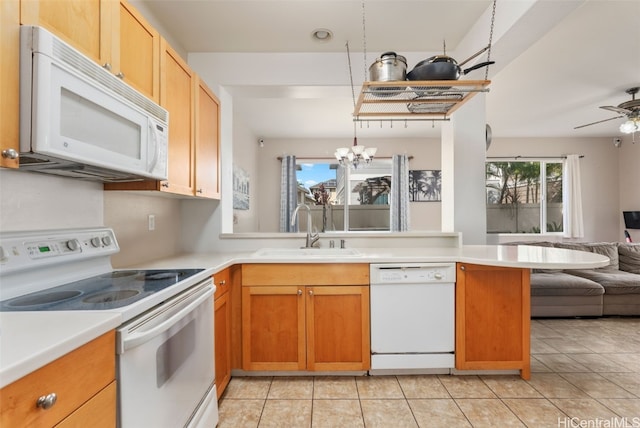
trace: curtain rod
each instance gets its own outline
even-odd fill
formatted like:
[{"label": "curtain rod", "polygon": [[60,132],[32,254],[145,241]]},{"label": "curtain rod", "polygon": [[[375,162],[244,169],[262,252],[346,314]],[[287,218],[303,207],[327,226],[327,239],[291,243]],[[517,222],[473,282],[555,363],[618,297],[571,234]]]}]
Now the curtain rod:
[{"label": "curtain rod", "polygon": [[[558,156],[523,156],[517,155],[519,156],[503,156],[489,157],[485,158],[488,160],[495,159],[533,159],[533,160],[538,159],[566,159],[568,155]],[[579,155],[579,158],[584,158],[585,156],[583,155]]]},{"label": "curtain rod", "polygon": [[[296,156],[296,160],[300,159],[301,160],[333,160],[337,161],[335,157],[302,157]],[[392,157],[390,156],[384,157],[380,157],[374,156],[374,160],[377,159],[392,159]],[[279,156],[278,158],[277,156],[277,160],[282,161],[283,157]],[[413,156],[409,155],[408,158],[409,160],[413,159]]]}]

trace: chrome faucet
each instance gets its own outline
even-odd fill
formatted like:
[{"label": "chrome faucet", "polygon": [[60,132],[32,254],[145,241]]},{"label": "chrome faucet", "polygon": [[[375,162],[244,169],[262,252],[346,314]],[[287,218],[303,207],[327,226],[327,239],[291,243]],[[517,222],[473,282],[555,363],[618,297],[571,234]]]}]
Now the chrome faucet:
[{"label": "chrome faucet", "polygon": [[296,219],[298,216],[299,209],[304,207],[307,211],[307,227],[306,244],[304,248],[314,248],[314,244],[319,240],[319,233],[312,234],[312,220],[311,211],[308,205],[304,204],[299,204],[294,211],[292,215],[291,221],[291,225],[294,226],[296,225]]}]

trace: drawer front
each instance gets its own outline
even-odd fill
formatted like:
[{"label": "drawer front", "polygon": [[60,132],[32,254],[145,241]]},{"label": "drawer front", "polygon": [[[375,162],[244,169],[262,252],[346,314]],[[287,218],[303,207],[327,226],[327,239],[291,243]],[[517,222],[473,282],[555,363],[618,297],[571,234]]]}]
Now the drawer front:
[{"label": "drawer front", "polygon": [[346,263],[326,263],[292,264],[281,263],[283,264],[244,264],[242,268],[242,286],[301,285],[369,285],[369,264],[363,263],[358,264]]},{"label": "drawer front", "polygon": [[[58,423],[115,380],[115,331],[110,331],[77,349],[3,388],[0,392],[1,413],[0,426],[37,426],[50,427]],[[39,397],[48,395],[54,392],[57,396],[57,402],[46,411],[36,406]]]}]

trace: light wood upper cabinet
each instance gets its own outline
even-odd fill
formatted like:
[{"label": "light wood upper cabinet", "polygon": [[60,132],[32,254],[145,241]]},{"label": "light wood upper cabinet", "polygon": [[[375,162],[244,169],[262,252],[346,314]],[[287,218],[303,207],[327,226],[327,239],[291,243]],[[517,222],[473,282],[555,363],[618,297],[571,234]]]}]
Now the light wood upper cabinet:
[{"label": "light wood upper cabinet", "polygon": [[242,269],[242,340],[243,370],[302,370],[319,371],[366,370],[370,368],[369,268],[367,264],[245,264]]},{"label": "light wood upper cabinet", "polygon": [[[6,386],[0,390],[0,426],[5,427],[34,426],[53,426],[62,421],[64,426],[114,427],[116,423],[115,336],[116,332],[112,331],[101,336],[41,368]],[[36,404],[39,398],[55,392],[57,399],[55,404],[47,409],[41,409]]]},{"label": "light wood upper cabinet", "polygon": [[530,379],[530,290],[529,269],[508,268],[458,263],[457,268],[456,297],[456,368],[460,370],[503,370],[516,369],[520,370],[522,379]]},{"label": "light wood upper cabinet", "polygon": [[220,199],[219,136],[219,102],[217,98],[203,81],[198,77],[196,78],[195,107],[195,149],[196,157],[195,174],[196,196]]},{"label": "light wood upper cabinet", "polygon": [[213,93],[172,47],[162,38],[160,48],[160,103],[169,113],[168,162],[168,181],[150,181],[123,183],[109,183],[104,186],[105,190],[130,190],[159,191],[167,194],[220,199],[220,191],[219,122],[219,101]]},{"label": "light wood upper cabinet", "polygon": [[160,34],[144,18],[138,11],[125,0],[23,0],[21,4],[21,24],[42,26],[66,41],[142,93],[157,102],[159,101],[159,74]]},{"label": "light wood upper cabinet", "polygon": [[19,38],[20,4],[19,0],[1,0],[0,5],[0,167],[17,168],[19,164],[18,158],[11,158],[19,153]]},{"label": "light wood upper cabinet", "polygon": [[194,169],[195,152],[194,125],[194,85],[195,74],[187,64],[180,56],[163,38],[161,44],[161,73],[160,104],[169,111],[168,167],[169,169],[168,180],[161,185],[161,190],[184,195],[194,195],[195,189],[194,182],[195,178]]},{"label": "light wood upper cabinet", "polygon": [[111,59],[112,12],[113,0],[22,0],[21,5],[21,24],[42,26],[58,36],[100,64],[110,63]]},{"label": "light wood upper cabinet", "polygon": [[160,77],[160,36],[158,31],[150,25],[138,11],[125,0],[115,1],[111,0],[115,9],[112,12],[112,21],[113,35],[111,52],[112,70],[115,74],[121,76],[123,80],[142,93],[156,102],[160,101],[159,87]]}]

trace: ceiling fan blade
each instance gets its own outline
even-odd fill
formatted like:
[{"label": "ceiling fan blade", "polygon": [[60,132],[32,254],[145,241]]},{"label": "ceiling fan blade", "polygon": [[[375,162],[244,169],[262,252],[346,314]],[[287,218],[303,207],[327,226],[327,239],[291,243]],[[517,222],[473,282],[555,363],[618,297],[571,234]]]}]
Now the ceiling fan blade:
[{"label": "ceiling fan blade", "polygon": [[630,110],[614,106],[600,106],[600,108],[622,114],[627,115],[631,114],[633,112]]},{"label": "ceiling fan blade", "polygon": [[577,129],[605,122],[613,120],[618,119],[625,117],[626,116],[623,115],[619,116],[611,118],[598,121],[574,127],[574,129]]}]

